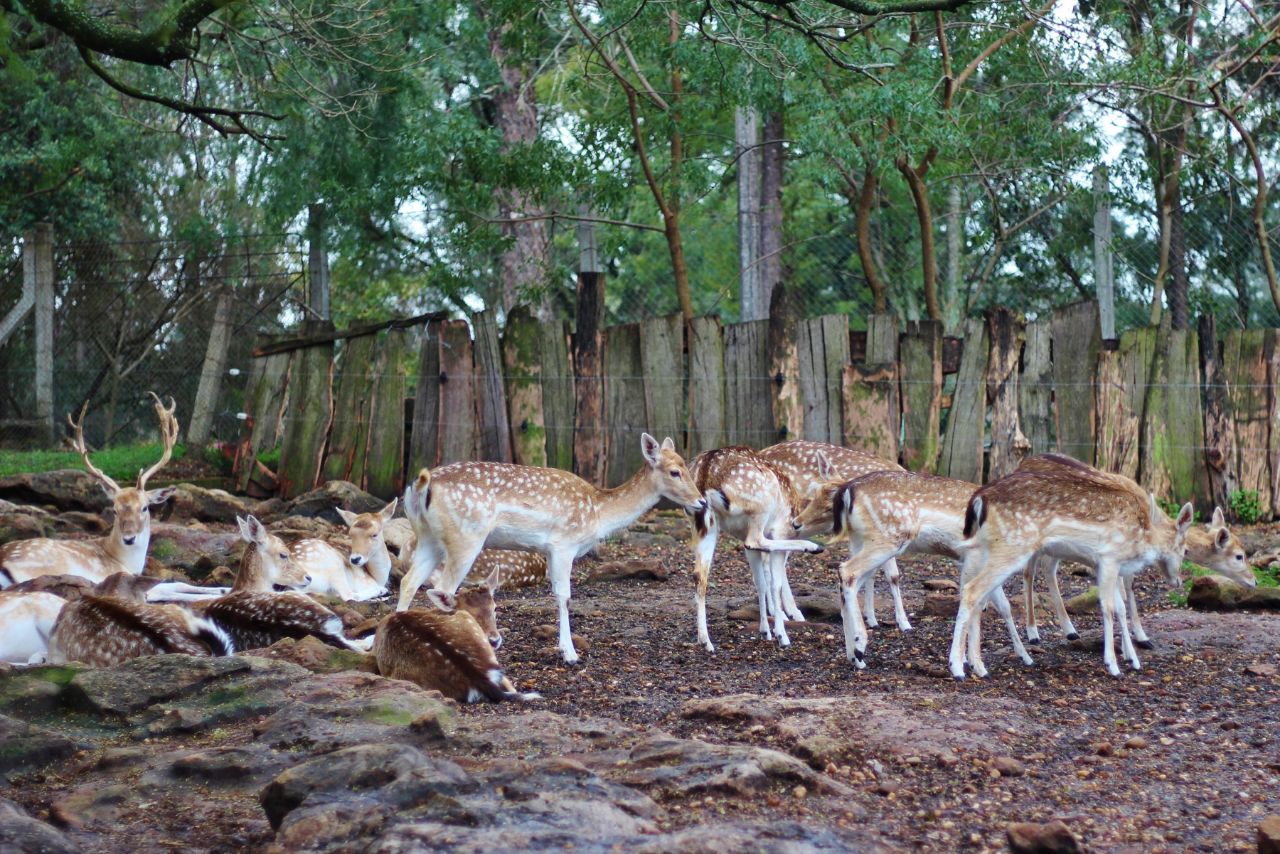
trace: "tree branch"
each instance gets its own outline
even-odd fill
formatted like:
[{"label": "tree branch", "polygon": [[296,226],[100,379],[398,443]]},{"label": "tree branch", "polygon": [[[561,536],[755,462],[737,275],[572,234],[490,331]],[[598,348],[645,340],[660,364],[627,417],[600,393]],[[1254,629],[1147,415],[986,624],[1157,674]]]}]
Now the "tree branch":
[{"label": "tree branch", "polygon": [[243,2],[243,0],[184,0],[150,30],[145,31],[114,23],[93,13],[78,2],[64,2],[60,0],[22,0],[22,7],[34,19],[63,33],[75,43],[82,53],[86,50],[141,64],[168,68],[176,61],[192,58],[196,51],[195,38],[198,25],[223,8]]}]

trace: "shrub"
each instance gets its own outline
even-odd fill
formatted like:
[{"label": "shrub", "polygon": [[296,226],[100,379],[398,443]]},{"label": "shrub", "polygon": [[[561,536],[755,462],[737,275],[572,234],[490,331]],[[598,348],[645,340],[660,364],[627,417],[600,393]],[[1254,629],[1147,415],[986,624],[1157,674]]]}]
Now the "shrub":
[{"label": "shrub", "polygon": [[1262,511],[1258,490],[1234,490],[1229,497],[1229,505],[1235,519],[1244,524],[1255,524],[1262,518]]}]

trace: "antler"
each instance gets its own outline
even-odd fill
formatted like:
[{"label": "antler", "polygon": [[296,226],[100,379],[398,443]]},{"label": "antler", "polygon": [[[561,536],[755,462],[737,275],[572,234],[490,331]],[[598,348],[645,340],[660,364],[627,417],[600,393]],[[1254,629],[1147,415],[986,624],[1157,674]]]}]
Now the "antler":
[{"label": "antler", "polygon": [[78,422],[72,421],[70,413],[67,414],[67,423],[73,429],[72,447],[81,455],[84,465],[89,473],[100,481],[114,497],[120,490],[119,484],[91,463],[83,435],[83,422],[89,401],[86,399],[83,403]]},{"label": "antler", "polygon": [[153,392],[148,392],[154,400],[153,405],[160,423],[160,431],[164,449],[161,459],[145,471],[140,471],[137,483],[137,489],[145,490],[147,480],[169,462],[178,437],[179,427],[174,413],[176,409],[176,402],[171,396],[169,405],[166,409],[159,397]]}]

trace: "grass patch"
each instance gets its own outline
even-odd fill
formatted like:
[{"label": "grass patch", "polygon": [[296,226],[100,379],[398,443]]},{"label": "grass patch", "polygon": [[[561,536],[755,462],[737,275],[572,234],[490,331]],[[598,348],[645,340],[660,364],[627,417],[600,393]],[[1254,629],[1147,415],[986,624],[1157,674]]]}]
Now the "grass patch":
[{"label": "grass patch", "polygon": [[[115,481],[132,483],[140,471],[160,460],[163,448],[159,442],[152,442],[143,444],[119,446],[102,450],[91,454],[91,461]],[[0,451],[0,476],[34,473],[64,469],[82,469],[80,454],[70,451],[39,450],[35,451],[9,451]],[[185,457],[186,450],[184,444],[178,444],[173,451],[173,461]]]}]

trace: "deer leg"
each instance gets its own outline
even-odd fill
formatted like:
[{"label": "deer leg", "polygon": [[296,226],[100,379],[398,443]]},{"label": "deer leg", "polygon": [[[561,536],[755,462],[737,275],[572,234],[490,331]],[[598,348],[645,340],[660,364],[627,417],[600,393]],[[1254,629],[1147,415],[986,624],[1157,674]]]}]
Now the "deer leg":
[{"label": "deer leg", "polygon": [[894,606],[896,624],[900,631],[905,632],[912,631],[912,626],[906,614],[900,587],[901,573],[895,557],[883,564],[883,573],[889,584]]},{"label": "deer leg", "polygon": [[874,575],[866,575],[859,584],[859,591],[863,594],[866,624],[868,628],[877,628],[879,625],[875,612],[874,579]]},{"label": "deer leg", "polygon": [[1127,598],[1128,610],[1131,616],[1134,640],[1137,646],[1146,649],[1154,649],[1154,644],[1149,638],[1142,625],[1134,587],[1135,575],[1124,575],[1123,580],[1124,591]]},{"label": "deer leg", "polygon": [[1049,563],[1047,573],[1049,581],[1049,591],[1052,606],[1055,612],[1055,617],[1067,640],[1075,640],[1079,638],[1079,634],[1069,616],[1066,610],[1059,584],[1059,575],[1060,561],[1055,558],[1049,558]]},{"label": "deer leg", "polygon": [[767,555],[767,563],[771,584],[771,598],[774,608],[774,631],[780,647],[787,647],[791,643],[786,631],[785,618],[781,606],[781,589],[786,580],[785,553],[774,552]]},{"label": "deer leg", "polygon": [[695,533],[692,545],[694,553],[694,567],[696,583],[695,598],[698,642],[709,652],[714,652],[714,647],[709,638],[706,613],[706,597],[711,567],[718,535],[715,527],[709,525],[706,531],[700,534]]},{"label": "deer leg", "polygon": [[404,611],[408,609],[415,595],[424,583],[433,575],[443,556],[438,546],[424,539],[420,539],[413,553],[408,569],[402,577],[396,611]]},{"label": "deer leg", "polygon": [[[1116,596],[1116,606],[1117,618],[1121,633],[1122,651],[1134,670],[1140,670],[1141,666],[1128,626],[1126,599],[1126,592],[1123,583],[1117,587]],[[1130,576],[1125,576],[1123,580],[1127,580]]]},{"label": "deer leg", "polygon": [[987,549],[979,547],[965,553],[960,574],[961,592],[949,655],[949,668],[955,680],[962,680],[966,677],[965,667],[966,659],[964,651],[967,637],[971,630],[970,619],[979,604],[978,585],[981,581],[981,573],[988,561]]},{"label": "deer leg", "polygon": [[786,570],[788,554],[782,553],[782,573],[781,604],[783,612],[788,620],[799,622],[805,622],[805,617],[797,605],[791,588]]},{"label": "deer leg", "polygon": [[1099,564],[1097,571],[1099,592],[1099,601],[1102,613],[1104,656],[1104,663],[1111,676],[1120,676],[1120,670],[1115,657],[1113,630],[1113,621],[1117,594],[1118,568],[1113,560],[1105,559]]},{"label": "deer leg", "polygon": [[751,570],[757,593],[759,614],[758,631],[762,639],[771,640],[773,636],[769,621],[773,613],[774,604],[770,598],[771,580],[765,559],[765,553],[758,550],[748,549],[744,552]]},{"label": "deer leg", "polygon": [[568,604],[571,593],[571,580],[572,558],[571,553],[557,551],[548,553],[547,572],[557,604],[559,624],[559,640],[558,645],[566,664],[576,664],[579,658],[573,643],[569,619]]},{"label": "deer leg", "polygon": [[1038,564],[1041,559],[1039,555],[1030,560],[1024,570],[1023,577],[1024,617],[1026,624],[1025,630],[1028,644],[1039,645],[1041,640],[1037,623],[1037,618],[1034,597],[1034,581]]},{"label": "deer leg", "polygon": [[865,667],[865,654],[868,644],[868,626],[864,624],[863,616],[858,606],[857,593],[860,586],[873,587],[876,572],[895,560],[896,555],[901,553],[906,545],[880,542],[874,547],[861,549],[856,556],[852,556],[842,564],[840,571],[846,611],[845,620],[846,653],[859,669]]},{"label": "deer leg", "polygon": [[[983,568],[971,576],[967,570],[969,554],[962,570],[962,584],[961,607],[967,606],[966,618],[969,623],[962,633],[962,639],[967,641],[967,660],[975,676],[984,677],[987,671],[981,657],[981,612],[987,601],[994,601],[998,611],[1008,607],[1008,601],[1001,586],[1015,573],[1021,571],[1031,555],[1015,555],[1011,558],[1001,555],[999,560],[992,559],[989,555]],[[1025,662],[1030,659],[1017,636],[1017,629],[1010,615],[1006,623],[1015,641],[1015,650],[1021,650]],[[958,658],[960,650],[958,646],[953,651]],[[953,661],[953,676],[956,671]]]},{"label": "deer leg", "polygon": [[1021,641],[1017,625],[1012,613],[1010,602],[1002,587],[997,587],[992,593],[991,598],[997,610],[1004,619],[1010,636],[1012,645],[1014,650],[1026,665],[1031,666],[1035,663]]}]

